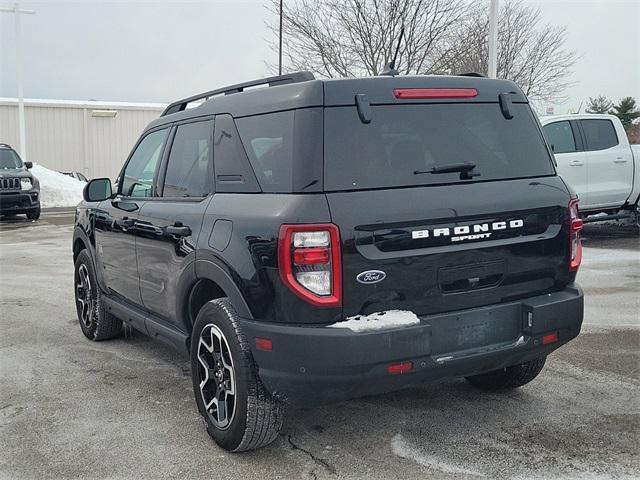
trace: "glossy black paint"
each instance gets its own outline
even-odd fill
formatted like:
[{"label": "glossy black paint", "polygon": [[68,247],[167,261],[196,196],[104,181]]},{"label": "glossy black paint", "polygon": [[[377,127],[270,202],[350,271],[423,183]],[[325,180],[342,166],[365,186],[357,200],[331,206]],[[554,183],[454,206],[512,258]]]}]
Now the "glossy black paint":
[{"label": "glossy black paint", "polygon": [[[322,136],[323,105],[355,105],[356,94],[364,94],[372,104],[402,103],[392,95],[393,87],[475,87],[479,96],[469,101],[497,102],[499,93],[510,92],[512,102],[527,102],[521,91],[511,82],[463,77],[400,77],[396,78],[301,82],[218,97],[195,108],[164,116],[152,123],[144,134],[160,127],[172,128],[154,178],[151,198],[114,197],[101,202],[84,202],[77,208],[73,255],[86,247],[95,261],[98,280],[112,312],[142,331],[184,350],[200,301],[226,295],[244,323],[247,335],[273,335],[277,356],[251,349],[272,393],[306,384],[302,391],[330,390],[336,380],[346,388],[334,390],[338,398],[366,392],[361,380],[374,379],[377,391],[431,378],[485,371],[548,352],[578,334],[582,320],[582,293],[573,283],[576,274],[568,271],[569,242],[567,208],[572,193],[557,175],[496,181],[471,180],[457,184],[331,192],[322,191],[321,142],[316,138],[294,150],[309,153],[293,180],[291,193],[263,193],[255,182],[240,193],[217,178],[216,155],[243,154],[237,141],[229,149],[217,139],[229,142],[238,136],[232,118],[297,108],[296,136]],[[340,230],[342,263],[342,306],[318,308],[296,296],[281,280],[278,268],[278,237],[281,224],[334,223]],[[212,192],[203,198],[162,198],[163,179],[175,125],[194,118],[211,119],[214,138]],[[477,364],[470,357],[450,368],[444,367],[405,382],[386,378],[384,361],[410,358],[404,349],[411,345],[415,362],[459,345],[500,344],[505,338],[522,333],[532,342],[526,351],[505,351],[483,357]],[[419,327],[379,333],[351,334],[324,327],[350,316],[394,309],[410,310],[420,317]],[[486,238],[455,242],[446,237],[413,238],[415,231],[515,220],[522,220],[522,229],[496,231]],[[560,344],[542,349],[535,343],[538,335],[555,328],[564,332]],[[295,377],[293,383],[282,383],[287,375],[311,360],[321,378]],[[534,331],[522,325],[524,313],[545,314]],[[377,282],[358,282],[358,277],[366,271],[379,271]],[[223,176],[238,176],[232,159],[226,159]],[[349,375],[338,378],[340,362],[350,363]],[[500,329],[483,328],[496,322],[492,315],[507,322]],[[216,115],[227,123],[216,132]],[[481,337],[468,336],[469,329],[483,332]],[[309,188],[307,178],[317,179]],[[290,364],[282,366],[289,352]]]},{"label": "glossy black paint", "polygon": [[[342,237],[344,316],[394,309],[410,310],[419,315],[430,314],[497,303],[561,289],[575,279],[568,271],[568,253],[567,208],[570,196],[558,176],[542,178],[368,191],[327,193],[332,221],[339,226]],[[509,219],[523,219],[525,228],[493,232],[491,238],[452,243],[449,236],[424,239],[411,239],[413,231],[499,221]],[[387,277],[381,282],[369,285],[358,282],[357,277],[361,272],[373,269],[384,271]],[[457,280],[477,279],[478,284],[449,287]]]},{"label": "glossy black paint", "polygon": [[[251,318],[274,322],[305,323],[330,323],[341,318],[342,308],[327,308],[319,309],[301,300],[283,285],[279,277],[277,259],[277,240],[280,225],[286,223],[325,223],[331,221],[325,194],[292,195],[284,194],[222,194],[214,195],[204,217],[204,225],[198,242],[197,259],[210,262],[221,267],[233,280],[251,312]],[[226,220],[232,223],[231,239],[224,251],[218,251],[210,245],[216,240],[210,237],[217,220]],[[200,269],[196,267],[196,274],[200,277]]]},{"label": "glossy black paint", "polygon": [[140,292],[143,306],[182,331],[187,331],[181,319],[181,307],[178,303],[180,284],[183,280],[195,277],[196,242],[200,234],[204,213],[211,199],[210,197],[197,200],[175,199],[149,200],[142,206],[135,224],[136,248]]},{"label": "glossy black paint", "polygon": [[118,197],[99,202],[94,212],[94,217],[95,222],[93,226],[95,242],[97,271],[109,293],[113,293],[135,304],[141,304],[141,300],[136,253],[136,239],[135,224],[141,207],[144,203],[144,199],[133,199],[117,196]]}]

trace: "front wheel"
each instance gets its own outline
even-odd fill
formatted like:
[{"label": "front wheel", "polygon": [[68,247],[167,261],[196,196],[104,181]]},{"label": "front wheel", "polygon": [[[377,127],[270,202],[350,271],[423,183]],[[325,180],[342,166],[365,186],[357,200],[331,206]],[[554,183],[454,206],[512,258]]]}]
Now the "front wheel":
[{"label": "front wheel", "polygon": [[281,428],[283,420],[283,405],[267,392],[257,376],[257,370],[250,351],[249,345],[240,328],[236,314],[228,299],[224,298],[207,302],[199,312],[193,329],[190,348],[193,387],[197,406],[207,425],[207,431],[217,444],[226,450],[233,452],[238,452],[256,449],[267,445],[276,439]]},{"label": "front wheel", "polygon": [[31,220],[35,220],[39,219],[41,212],[41,208],[39,207],[36,208],[26,213],[27,218]]},{"label": "front wheel", "polygon": [[530,361],[478,375],[470,376],[465,378],[473,385],[478,388],[491,391],[506,390],[520,387],[532,381],[542,370],[545,364],[546,357],[541,357]]},{"label": "front wheel", "polygon": [[102,302],[102,293],[97,282],[93,262],[87,250],[82,250],[78,255],[75,264],[74,285],[77,314],[81,329],[84,335],[91,340],[98,341],[114,338],[120,334],[122,327],[122,321],[106,311]]}]

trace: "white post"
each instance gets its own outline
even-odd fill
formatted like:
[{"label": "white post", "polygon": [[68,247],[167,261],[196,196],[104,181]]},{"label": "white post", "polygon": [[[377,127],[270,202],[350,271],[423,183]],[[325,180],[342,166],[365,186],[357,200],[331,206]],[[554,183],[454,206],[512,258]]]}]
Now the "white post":
[{"label": "white post", "polygon": [[16,43],[16,59],[17,81],[18,106],[19,128],[19,132],[20,154],[23,161],[27,161],[26,142],[26,131],[24,105],[23,77],[21,34],[21,26],[19,8],[19,4],[15,3],[14,11]]},{"label": "white post", "polygon": [[489,22],[488,43],[488,77],[493,78],[497,78],[497,51],[498,17],[499,10],[498,5],[498,0],[490,0]]},{"label": "white post", "polygon": [[22,61],[21,27],[20,14],[35,14],[34,10],[21,10],[17,1],[12,8],[0,8],[0,12],[13,13],[15,22],[16,48],[16,70],[18,105],[19,141],[19,152],[23,161],[27,161],[26,142],[26,131],[25,120],[24,101]]}]

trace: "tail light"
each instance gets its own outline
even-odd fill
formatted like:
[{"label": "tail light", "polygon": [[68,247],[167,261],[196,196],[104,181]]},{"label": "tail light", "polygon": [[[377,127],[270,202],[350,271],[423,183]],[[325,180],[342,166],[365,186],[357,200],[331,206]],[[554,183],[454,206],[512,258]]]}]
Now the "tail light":
[{"label": "tail light", "polygon": [[279,271],[282,281],[298,296],[304,300],[316,306],[333,307],[341,305],[341,278],[342,274],[341,267],[340,237],[338,227],[333,224],[308,224],[304,225],[282,225],[279,234]]},{"label": "tail light", "polygon": [[570,261],[569,270],[572,272],[577,271],[581,263],[582,253],[582,248],[580,236],[580,233],[583,227],[583,221],[580,219],[578,205],[578,199],[572,199],[569,203],[568,209],[569,211],[569,257]]}]

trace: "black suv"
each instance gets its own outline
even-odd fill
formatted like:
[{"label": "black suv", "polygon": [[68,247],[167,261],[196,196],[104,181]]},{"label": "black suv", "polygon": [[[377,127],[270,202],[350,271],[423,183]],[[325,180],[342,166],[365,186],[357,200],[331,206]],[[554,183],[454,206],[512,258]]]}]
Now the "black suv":
[{"label": "black suv", "polygon": [[227,451],[244,451],[273,442],[282,424],[284,405],[308,405],[389,391],[444,377],[464,377],[480,388],[497,390],[523,386],[539,374],[549,353],[578,335],[583,319],[583,293],[574,281],[581,258],[577,199],[555,171],[553,157],[525,95],[513,82],[467,76],[386,77],[320,80],[303,71],[212,91],[173,103],[145,130],[124,166],[113,192],[109,179],[94,179],[85,187],[85,202],[79,206],[73,242],[76,302],[82,332],[93,341],[117,336],[124,323],[190,353],[195,400],[214,440]]},{"label": "black suv", "polygon": [[28,170],[32,168],[32,162],[23,162],[17,152],[8,144],[0,143],[0,215],[7,215],[26,214],[27,218],[34,220],[40,218],[40,186],[38,180]]}]

